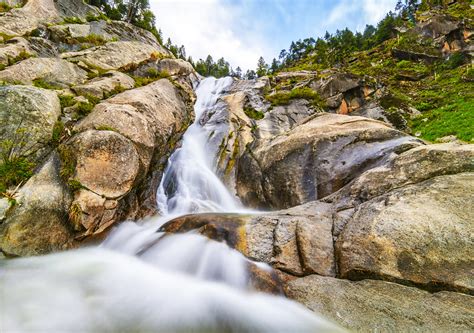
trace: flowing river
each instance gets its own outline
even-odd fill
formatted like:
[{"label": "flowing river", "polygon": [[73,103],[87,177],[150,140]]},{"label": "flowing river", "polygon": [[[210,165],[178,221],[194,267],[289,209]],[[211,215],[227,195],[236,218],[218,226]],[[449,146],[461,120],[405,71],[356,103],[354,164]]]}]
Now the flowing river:
[{"label": "flowing river", "polygon": [[[194,233],[164,236],[156,231],[166,221],[183,214],[207,212],[246,212],[245,208],[226,188],[214,171],[216,149],[207,143],[213,129],[203,126],[202,120],[221,106],[219,99],[233,83],[231,78],[216,79],[207,77],[196,89],[197,99],[195,107],[196,119],[184,135],[181,147],[172,154],[158,190],[158,204],[163,216],[136,223],[125,222],[116,227],[100,246],[85,248],[38,257],[0,261],[0,332],[217,332],[336,332],[341,330],[299,304],[284,298],[256,292],[249,287],[246,258],[223,243],[215,242]],[[258,264],[264,270],[266,265]]]}]

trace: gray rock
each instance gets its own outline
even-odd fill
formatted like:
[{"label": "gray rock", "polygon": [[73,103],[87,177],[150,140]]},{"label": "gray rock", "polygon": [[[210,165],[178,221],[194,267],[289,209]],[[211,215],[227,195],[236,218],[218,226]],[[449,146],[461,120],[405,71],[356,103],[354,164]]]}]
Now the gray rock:
[{"label": "gray rock", "polygon": [[353,217],[345,226],[336,244],[336,250],[341,277],[355,279],[374,277],[418,286],[430,290],[453,290],[472,294],[474,290],[474,281],[472,277],[474,269],[474,243],[472,235],[474,217],[473,210],[466,208],[474,206],[474,173],[461,173],[453,175],[440,176],[412,185],[405,186],[374,198],[358,206]]},{"label": "gray rock", "polygon": [[60,250],[64,250],[73,246],[73,235],[71,226],[67,222],[67,208],[72,200],[71,195],[58,176],[60,164],[57,154],[53,154],[39,171],[20,189],[16,198],[16,205],[9,210],[6,221],[0,224],[0,250],[6,254],[16,256],[38,255]]},{"label": "gray rock", "polygon": [[88,96],[90,95],[100,99],[106,98],[107,96],[115,91],[121,92],[121,90],[125,90],[133,88],[135,84],[135,82],[132,78],[127,75],[120,72],[114,71],[110,71],[100,77],[95,78],[89,81],[82,85],[77,85],[71,88],[74,92],[80,95]]},{"label": "gray rock", "polygon": [[440,292],[432,294],[425,291],[388,282],[372,280],[366,280],[355,282],[327,277],[312,275],[306,277],[293,280],[286,285],[286,292],[289,297],[303,304],[312,310],[323,315],[353,332],[466,332],[471,330],[474,324],[474,297],[452,292]]},{"label": "gray rock", "polygon": [[22,86],[0,86],[0,138],[3,140],[11,140],[15,147],[17,156],[23,156],[32,155],[37,157],[41,156],[51,139],[54,125],[61,113],[59,100],[55,92],[39,88]]}]

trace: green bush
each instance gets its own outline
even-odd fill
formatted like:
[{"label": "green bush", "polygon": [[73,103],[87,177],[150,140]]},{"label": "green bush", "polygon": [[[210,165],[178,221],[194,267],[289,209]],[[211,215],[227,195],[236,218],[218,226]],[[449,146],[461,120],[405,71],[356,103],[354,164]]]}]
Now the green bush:
[{"label": "green bush", "polygon": [[287,105],[294,99],[305,99],[309,101],[313,106],[324,108],[325,104],[323,100],[317,92],[307,87],[301,88],[296,88],[290,91],[283,91],[277,92],[271,95],[267,95],[266,99],[271,102],[272,106]]}]

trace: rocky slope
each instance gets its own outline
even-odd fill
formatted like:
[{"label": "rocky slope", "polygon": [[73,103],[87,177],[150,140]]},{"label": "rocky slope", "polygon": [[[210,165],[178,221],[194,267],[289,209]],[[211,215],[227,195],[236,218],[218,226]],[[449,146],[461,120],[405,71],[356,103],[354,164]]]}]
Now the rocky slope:
[{"label": "rocky slope", "polygon": [[[2,42],[0,46],[0,58],[3,62],[0,72],[0,105],[2,149],[3,164],[13,168],[26,163],[30,166],[20,178],[27,183],[15,189],[19,182],[9,184],[8,173],[2,173],[2,215],[0,246],[3,252],[9,255],[25,255],[46,253],[79,245],[81,240],[99,234],[116,222],[129,218],[136,219],[157,213],[155,194],[166,160],[181,135],[193,119],[194,92],[192,86],[197,77],[189,63],[176,59],[160,45],[151,33],[124,22],[100,20],[98,10],[79,1],[58,1],[30,0],[24,7],[16,8],[0,15]],[[27,180],[29,171],[35,167],[34,176]]]},{"label": "rocky slope", "polygon": [[[271,292],[285,291],[286,295],[354,331],[398,330],[465,331],[473,328],[473,233],[474,146],[457,142],[432,144],[409,134],[409,119],[420,112],[393,98],[393,85],[372,75],[376,66],[369,66],[365,75],[337,69],[323,72],[296,70],[252,81],[235,81],[215,112],[202,119],[203,126],[214,126],[209,141],[218,148],[216,162],[220,176],[245,205],[263,210],[245,215],[225,214],[188,215],[168,222],[161,229],[169,233],[196,230],[212,239],[223,241],[252,259],[272,265],[271,273],[250,267],[257,288]],[[0,202],[0,250],[8,256],[35,255],[80,246],[105,234],[115,223],[127,219],[136,220],[158,213],[155,194],[167,159],[193,118],[193,83],[199,80],[191,65],[170,55],[150,33],[126,23],[100,19],[97,10],[78,1],[29,0],[25,6],[0,14],[0,81],[0,135],[2,142],[2,198]],[[412,30],[420,35],[432,28],[441,53],[459,49],[470,53],[470,24],[441,24],[433,18]],[[393,57],[406,57],[412,66],[430,60],[393,47]],[[462,79],[453,87],[464,95],[470,81]],[[12,174],[6,165],[23,172]]]}]

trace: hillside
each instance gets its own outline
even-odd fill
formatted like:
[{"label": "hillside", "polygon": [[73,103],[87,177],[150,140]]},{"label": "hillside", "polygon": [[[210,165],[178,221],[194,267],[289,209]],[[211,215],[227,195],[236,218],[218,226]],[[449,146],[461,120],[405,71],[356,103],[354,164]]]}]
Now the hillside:
[{"label": "hillside", "polygon": [[[271,77],[271,94],[307,86],[310,82],[320,80],[322,84],[333,75],[344,76],[347,86],[341,91],[344,95],[343,101],[328,100],[327,107],[339,113],[346,114],[362,115],[390,122],[397,128],[431,142],[453,140],[472,141],[474,133],[474,70],[472,66],[473,50],[472,40],[474,22],[473,10],[468,2],[456,1],[448,5],[430,10],[416,12],[416,24],[406,20],[392,19],[389,38],[375,46],[363,51],[350,51],[356,37],[351,33],[346,45],[342,44],[341,51],[328,49],[330,42],[319,51],[317,41],[315,46],[297,50],[304,55],[288,55],[278,70]],[[326,60],[335,52],[343,52],[342,58],[337,61],[337,66],[333,67],[334,62]],[[367,37],[367,44],[376,43],[375,37]],[[339,43],[344,43],[344,36],[340,35]]]}]

